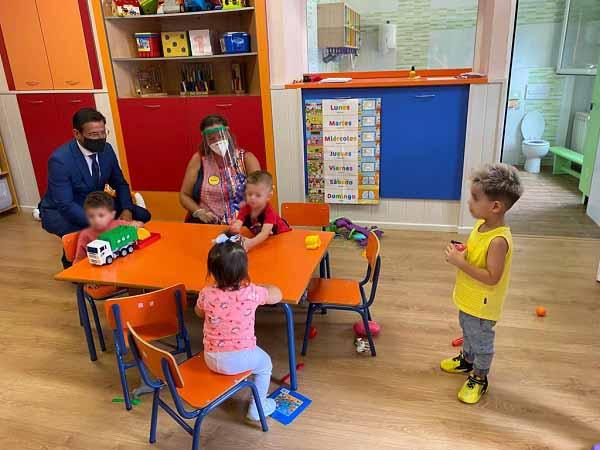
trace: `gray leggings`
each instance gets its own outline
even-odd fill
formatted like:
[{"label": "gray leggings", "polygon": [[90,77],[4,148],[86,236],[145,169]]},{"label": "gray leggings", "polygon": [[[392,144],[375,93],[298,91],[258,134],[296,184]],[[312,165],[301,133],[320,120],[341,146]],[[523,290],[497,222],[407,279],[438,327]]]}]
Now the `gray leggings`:
[{"label": "gray leggings", "polygon": [[493,357],[494,353],[494,344],[495,334],[494,327],[497,322],[475,317],[460,311],[459,314],[459,322],[463,332],[464,343],[463,344],[463,354],[467,362],[474,364],[474,371],[475,375],[483,377],[488,375]]}]

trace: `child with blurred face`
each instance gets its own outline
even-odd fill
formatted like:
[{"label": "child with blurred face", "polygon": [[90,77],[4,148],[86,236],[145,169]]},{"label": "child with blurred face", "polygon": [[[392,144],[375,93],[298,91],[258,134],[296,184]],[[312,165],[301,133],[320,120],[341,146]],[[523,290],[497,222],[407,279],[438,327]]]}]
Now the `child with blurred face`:
[{"label": "child with blurred face", "polygon": [[248,176],[245,195],[246,203],[240,210],[237,219],[230,225],[230,231],[234,233],[239,233],[244,225],[251,231],[254,237],[244,240],[245,249],[249,250],[263,242],[271,235],[280,234],[291,230],[287,222],[275,213],[269,202],[273,194],[273,180],[271,175],[265,171],[256,171]]}]

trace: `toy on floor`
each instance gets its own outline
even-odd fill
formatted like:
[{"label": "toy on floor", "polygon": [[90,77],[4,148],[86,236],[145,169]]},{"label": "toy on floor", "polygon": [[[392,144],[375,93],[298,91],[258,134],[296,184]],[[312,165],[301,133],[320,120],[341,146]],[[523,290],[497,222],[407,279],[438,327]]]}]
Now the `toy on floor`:
[{"label": "toy on floor", "polygon": [[596,443],[598,444],[594,444],[591,450],[600,450],[600,443]]},{"label": "toy on floor", "polygon": [[105,232],[99,235],[97,239],[89,243],[86,248],[89,262],[95,265],[101,265],[110,264],[119,256],[126,256],[134,251],[134,245],[138,239],[138,228],[128,225],[121,225],[111,230]]},{"label": "toy on floor", "polygon": [[[357,337],[363,337],[361,338],[368,337],[364,326],[363,320],[356,322],[353,326],[353,330]],[[379,335],[381,328],[377,322],[373,321],[369,321],[369,328],[373,337]]]},{"label": "toy on floor", "polygon": [[[116,397],[112,399],[112,403],[124,403],[124,401],[125,401],[123,397]],[[141,403],[141,399],[137,398],[133,398],[131,401],[132,405],[136,406],[140,404]]]},{"label": "toy on floor", "polygon": [[464,341],[464,337],[460,336],[462,337],[457,338],[453,340],[452,341],[452,346],[454,347],[458,347],[463,345]]},{"label": "toy on floor", "polygon": [[354,342],[354,343],[356,347],[356,352],[359,353],[370,353],[370,345],[367,339],[361,337],[357,337]]},{"label": "toy on floor", "polygon": [[542,306],[538,306],[535,311],[536,311],[536,315],[539,317],[545,317],[547,313],[547,309]]},{"label": "toy on floor", "polygon": [[276,410],[270,417],[284,425],[288,425],[294,421],[312,402],[310,399],[300,394],[296,391],[292,391],[284,387],[280,387],[268,396],[269,398],[274,399],[276,403]]},{"label": "toy on floor", "polygon": [[309,332],[309,339],[312,339],[316,337],[317,333],[317,331],[316,327],[312,326],[311,325]]},{"label": "toy on floor", "polygon": [[[288,373],[280,379],[280,384],[287,384],[290,378],[290,374]],[[296,370],[298,371],[303,369],[304,367],[304,363],[298,363],[296,366]]]},{"label": "toy on floor", "polygon": [[354,224],[349,218],[338,218],[332,222],[326,229],[326,231],[336,232],[336,237],[339,236],[343,237],[348,240],[354,240],[362,247],[366,247],[368,239],[367,237],[372,230],[376,234],[378,238],[382,238],[383,232],[376,226],[365,227]]},{"label": "toy on floor", "polygon": [[317,249],[321,247],[321,241],[319,236],[317,235],[310,235],[305,237],[305,245],[306,249]]}]

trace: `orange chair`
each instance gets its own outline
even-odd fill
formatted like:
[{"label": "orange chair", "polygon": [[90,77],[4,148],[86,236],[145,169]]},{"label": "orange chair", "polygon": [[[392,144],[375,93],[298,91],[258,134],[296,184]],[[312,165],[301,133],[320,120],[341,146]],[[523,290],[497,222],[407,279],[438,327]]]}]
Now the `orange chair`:
[{"label": "orange chair", "polygon": [[[239,391],[246,388],[251,389],[257,406],[263,431],[269,431],[256,385],[247,379],[251,374],[251,370],[233,376],[218,374],[211,371],[205,364],[203,353],[197,354],[178,365],[173,355],[150,344],[142,337],[138,328],[128,323],[128,337],[130,346],[142,378],[145,383],[154,389],[149,442],[156,443],[157,419],[159,406],[164,410],[185,430],[193,437],[192,450],[197,450],[199,446],[201,424],[203,420],[210,412]],[[175,410],[160,398],[161,389],[166,383],[175,405]],[[190,420],[195,419],[193,429],[184,419]],[[195,409],[187,410],[184,402]]]},{"label": "orange chair", "polygon": [[[305,332],[301,355],[306,355],[310,330],[314,311],[338,310],[354,311],[360,314],[364,324],[370,346],[372,356],[376,356],[375,348],[369,326],[371,315],[369,309],[374,301],[377,289],[380,271],[381,260],[380,255],[380,243],[375,233],[369,232],[366,250],[366,256],[368,263],[365,277],[359,282],[353,280],[316,278],[311,281],[308,291],[307,299],[309,303]],[[368,298],[365,290],[365,286],[371,282],[371,288]]]},{"label": "orange chair", "polygon": [[[89,284],[84,286],[83,292],[85,300],[88,302],[91,308],[94,322],[97,330],[100,346],[102,351],[106,350],[105,342],[101,325],[95,301],[101,301],[128,293],[127,289],[120,288],[112,286],[98,286]],[[73,262],[76,254],[79,232],[74,232],[63,236],[62,240],[65,258],[69,263]],[[80,316],[80,325],[82,320]]]},{"label": "orange chair", "polygon": [[151,341],[176,336],[176,344],[173,349],[172,354],[186,353],[188,358],[192,356],[189,335],[185,326],[183,314],[186,304],[185,299],[186,291],[184,285],[180,284],[164,289],[139,295],[110,300],[105,303],[105,310],[107,319],[113,331],[116,356],[126,409],[130,411],[132,407],[126,375],[126,370],[136,366],[135,361],[127,362],[128,350],[126,339],[127,324],[131,324],[142,338]]},{"label": "orange chair", "polygon": [[[281,212],[282,218],[287,221],[290,226],[320,227],[324,230],[330,223],[330,209],[328,204],[322,203],[283,203],[281,206]],[[320,274],[321,278],[330,278],[331,274],[329,253],[326,253],[320,266]]]}]

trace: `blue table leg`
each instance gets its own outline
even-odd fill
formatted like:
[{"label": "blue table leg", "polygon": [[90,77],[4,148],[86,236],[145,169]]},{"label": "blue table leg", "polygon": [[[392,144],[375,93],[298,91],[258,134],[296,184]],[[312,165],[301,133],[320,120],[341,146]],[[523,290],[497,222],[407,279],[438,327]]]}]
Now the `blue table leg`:
[{"label": "blue table leg", "polygon": [[290,389],[295,391],[297,388],[296,358],[295,347],[294,322],[293,312],[290,305],[285,303],[280,303],[284,311],[286,318],[287,331],[288,347],[289,356],[290,384]]},{"label": "blue table leg", "polygon": [[84,290],[83,284],[77,284],[77,303],[84,330],[89,352],[90,357],[91,361],[97,361],[97,355],[90,323],[90,320],[84,296]]}]

